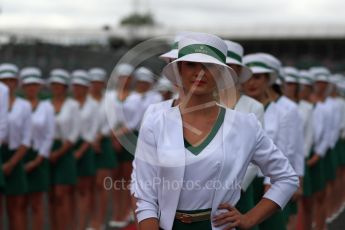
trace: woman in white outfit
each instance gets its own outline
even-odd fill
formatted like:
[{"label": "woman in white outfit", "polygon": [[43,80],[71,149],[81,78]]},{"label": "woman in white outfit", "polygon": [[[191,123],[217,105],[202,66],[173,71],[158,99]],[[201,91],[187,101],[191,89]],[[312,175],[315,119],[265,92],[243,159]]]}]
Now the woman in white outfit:
[{"label": "woman in white outfit", "polygon": [[[214,94],[218,87],[224,87],[230,76],[236,75],[225,63],[227,48],[225,43],[218,37],[206,34],[185,36],[179,43],[179,58],[165,67],[163,73],[175,84],[179,84],[186,94],[178,107],[174,107],[162,113],[154,122],[148,123],[144,120],[141,126],[135,157],[135,181],[133,187],[138,206],[136,212],[141,229],[214,229],[251,228],[284,206],[298,186],[298,179],[287,160],[264,133],[254,115],[243,114],[223,107],[215,103]],[[271,177],[272,186],[258,205],[246,214],[239,213],[234,207],[240,197],[240,184],[250,162],[254,162],[260,167],[264,174]],[[189,110],[193,107],[199,108],[204,108]]]},{"label": "woman in white outfit", "polygon": [[70,80],[70,75],[65,69],[53,69],[50,73],[49,81],[52,97],[51,102],[53,106],[55,115],[55,132],[53,145],[50,156],[50,176],[51,188],[49,196],[49,200],[51,223],[57,230],[70,229],[74,229],[73,220],[74,222],[73,207],[73,188],[77,182],[77,176],[76,161],[73,155],[73,147],[77,140],[79,133],[78,129],[79,111],[79,104],[73,99],[68,97],[68,87]]},{"label": "woman in white outfit", "polygon": [[5,137],[1,146],[2,168],[5,178],[5,184],[4,193],[6,196],[7,211],[9,219],[9,229],[25,229],[27,226],[27,219],[25,207],[25,195],[28,190],[28,185],[23,160],[30,146],[31,136],[31,114],[32,110],[30,104],[27,100],[17,97],[15,93],[18,85],[18,68],[12,64],[2,64],[0,67],[1,72],[2,72],[0,80],[9,88],[9,95],[8,126]]},{"label": "woman in white outfit", "polygon": [[93,68],[89,70],[90,79],[91,77],[90,96],[97,102],[98,112],[96,117],[94,118],[98,120],[97,136],[94,143],[93,143],[95,151],[96,179],[96,185],[94,188],[92,196],[92,203],[93,209],[91,226],[96,229],[102,229],[105,221],[107,207],[109,200],[109,189],[104,186],[118,164],[114,149],[112,145],[112,131],[110,123],[107,118],[106,112],[112,108],[106,104],[104,93],[105,85],[107,81],[107,75],[106,71],[100,68]]},{"label": "woman in white outfit", "polygon": [[94,115],[98,108],[96,101],[89,96],[90,76],[85,70],[76,70],[72,72],[72,86],[73,96],[79,105],[79,116],[77,129],[79,130],[79,139],[74,147],[74,156],[77,161],[77,172],[78,178],[77,187],[78,229],[85,229],[88,221],[91,216],[92,209],[91,202],[91,198],[93,187],[95,184],[96,169],[95,160],[95,153],[93,148],[93,144],[96,139],[98,125],[98,121]]},{"label": "woman in white outfit", "polygon": [[32,229],[44,229],[44,200],[43,202],[44,194],[50,190],[49,166],[48,161],[53,141],[55,125],[54,122],[54,110],[52,104],[48,101],[40,101],[38,96],[44,82],[41,72],[37,67],[27,67],[21,70],[20,75],[22,86],[26,99],[30,102],[32,109],[32,116],[31,114],[32,125],[30,149],[25,156],[24,161],[28,184],[28,188],[26,204],[26,209],[30,209],[32,214]]}]

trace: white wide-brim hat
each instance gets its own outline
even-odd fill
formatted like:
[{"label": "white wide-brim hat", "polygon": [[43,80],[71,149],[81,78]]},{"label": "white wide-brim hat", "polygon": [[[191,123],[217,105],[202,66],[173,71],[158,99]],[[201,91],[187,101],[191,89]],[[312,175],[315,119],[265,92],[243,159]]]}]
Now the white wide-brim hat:
[{"label": "white wide-brim hat", "polygon": [[181,77],[178,66],[177,64],[182,61],[201,63],[210,64],[214,64],[220,67],[222,69],[220,71],[221,75],[219,79],[215,79],[217,83],[218,87],[221,87],[221,89],[226,88],[233,86],[233,80],[238,81],[237,75],[232,68],[225,64],[226,59],[227,47],[224,41],[218,37],[214,35],[208,34],[198,33],[196,34],[191,34],[184,37],[179,41],[178,58],[167,65],[163,70],[163,74],[175,85],[182,86]]},{"label": "white wide-brim hat", "polygon": [[242,83],[246,82],[252,75],[252,73],[250,69],[246,66],[243,63],[243,55],[244,51],[243,47],[239,43],[228,40],[224,40],[227,46],[227,51],[226,64],[230,64],[237,65],[241,66],[242,68],[239,78],[239,82]]},{"label": "white wide-brim hat", "polygon": [[18,67],[16,65],[9,63],[4,63],[0,65],[0,79],[18,79]]},{"label": "white wide-brim hat", "polygon": [[72,72],[72,82],[71,80],[72,85],[81,85],[87,87],[91,86],[90,85],[90,77],[87,71],[83,70],[76,70]]},{"label": "white wide-brim hat", "polygon": [[263,55],[259,54],[251,54],[244,56],[243,60],[246,66],[251,69],[252,74],[268,74],[270,79],[269,80],[269,84],[271,85],[275,83],[278,77],[276,71],[270,67],[269,62]]},{"label": "white wide-brim hat", "polygon": [[50,72],[49,83],[49,84],[56,83],[62,84],[65,85],[69,85],[70,77],[69,72],[63,69],[54,69]]},{"label": "white wide-brim hat", "polygon": [[21,82],[23,85],[30,84],[44,84],[45,82],[42,76],[41,70],[35,67],[25,67],[27,68],[23,68],[20,72],[20,76]]}]

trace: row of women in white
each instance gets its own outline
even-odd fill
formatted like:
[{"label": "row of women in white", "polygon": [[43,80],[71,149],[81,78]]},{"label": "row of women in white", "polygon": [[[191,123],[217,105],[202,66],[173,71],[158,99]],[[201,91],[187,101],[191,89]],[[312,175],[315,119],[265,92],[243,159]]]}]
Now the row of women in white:
[{"label": "row of women in white", "polygon": [[[188,33],[177,36],[172,50],[160,57],[168,62],[162,73],[177,87],[179,94],[177,98],[150,106],[147,110],[142,122],[133,165],[134,169],[132,176],[132,193],[135,203],[136,216],[140,229],[278,229],[297,229],[297,212],[299,219],[299,229],[326,229],[326,221],[332,221],[343,208],[345,192],[342,186],[345,178],[344,155],[345,113],[344,86],[345,78],[339,74],[332,75],[326,67],[315,67],[305,70],[298,70],[293,67],[283,67],[279,59],[268,53],[256,53],[243,56],[243,48],[240,44],[230,41],[225,41],[213,35],[198,33]],[[216,182],[217,186],[208,186],[210,181]],[[255,114],[256,119],[251,115],[243,115],[247,113]],[[234,92],[236,100],[231,99]]]},{"label": "row of women in white", "polygon": [[[164,95],[165,101],[157,104],[163,97],[151,88],[155,77],[146,67],[135,69],[127,64],[121,64],[114,70],[117,77],[117,90],[104,93],[106,73],[97,67],[88,71],[78,70],[71,73],[60,69],[52,70],[48,81],[52,96],[51,100],[39,101],[38,94],[45,82],[37,68],[30,67],[19,70],[14,64],[2,64],[0,68],[0,80],[5,86],[1,85],[1,128],[0,135],[3,178],[1,182],[6,201],[10,227],[14,229],[26,229],[27,207],[32,209],[34,229],[42,229],[44,219],[43,194],[49,192],[50,222],[52,227],[58,229],[84,229],[88,226],[97,229],[104,227],[106,207],[109,200],[105,177],[111,177],[114,208],[113,220],[109,224],[114,227],[125,227],[130,215],[130,196],[128,190],[132,169],[133,134],[140,130],[134,166],[132,193],[136,201],[135,206],[138,221],[143,229],[154,229],[159,227],[165,229],[224,229],[229,228],[284,229],[289,219],[290,227],[294,228],[295,202],[301,201],[299,212],[303,214],[304,229],[310,229],[313,221],[312,210],[316,214],[314,220],[318,229],[324,229],[326,217],[330,217],[340,209],[338,199],[345,197],[341,187],[344,177],[344,173],[341,155],[333,151],[344,130],[344,100],[338,93],[343,87],[344,78],[339,75],[333,76],[325,67],[315,67],[308,70],[299,71],[292,67],[282,67],[278,59],[269,54],[259,53],[243,56],[243,49],[239,44],[229,41],[224,41],[213,35],[191,33],[177,36],[175,48],[160,57],[169,63],[163,71],[171,82],[165,79],[159,82],[162,91],[171,91],[171,84],[175,85],[178,96],[168,101],[169,95]],[[185,181],[199,182],[203,185],[212,179],[233,187],[224,189],[207,188],[177,189],[141,185],[157,178],[168,182]],[[215,80],[220,90],[212,89],[212,100],[216,99],[224,106],[203,106],[198,104],[207,90],[211,65],[223,67]],[[175,63],[180,63],[197,72],[196,76],[201,78],[188,83],[181,81],[178,74],[183,68]],[[247,113],[254,113],[257,117],[244,116],[227,109],[216,113],[212,110],[225,107]],[[18,98],[15,93],[19,85],[24,90],[26,99]],[[287,210],[276,214],[258,226],[257,225],[278,209]],[[188,110],[191,105],[201,109],[192,109],[182,114],[183,126],[178,111]],[[147,153],[162,153],[158,160]],[[221,96],[226,95],[235,95],[235,101]],[[182,220],[175,210],[184,210]],[[195,135],[193,126],[204,132]],[[217,208],[222,203],[222,214],[218,215]],[[207,218],[200,221],[200,209]],[[236,87],[226,87],[229,79]],[[264,132],[256,122],[256,118],[261,122]],[[292,201],[283,209],[293,194]],[[132,75],[136,81],[133,89]],[[193,90],[201,91],[194,96]],[[279,84],[285,95],[281,95]],[[73,96],[69,98],[70,87]],[[197,211],[196,216],[189,211]],[[199,75],[201,68],[204,74]]]},{"label": "row of women in white", "polygon": [[[0,137],[2,166],[0,173],[1,200],[6,196],[6,208],[10,229],[28,229],[28,209],[31,209],[32,219],[32,229],[43,229],[49,219],[50,229],[84,229],[88,226],[97,229],[105,228],[105,219],[109,204],[109,192],[113,193],[113,220],[109,224],[113,227],[123,227],[130,222],[130,194],[127,188],[130,179],[133,156],[112,136],[112,127],[116,127],[118,132],[125,132],[129,126],[134,130],[139,124],[145,106],[162,100],[161,91],[165,97],[173,91],[164,79],[158,82],[157,87],[153,91],[154,77],[152,72],[145,68],[134,69],[131,65],[122,65],[116,71],[120,77],[118,84],[122,88],[115,93],[111,90],[107,95],[110,100],[105,100],[105,89],[108,78],[105,71],[100,68],[93,68],[88,71],[76,70],[70,74],[64,69],[53,69],[48,79],[44,79],[39,68],[29,67],[20,70],[13,64],[5,63],[0,65],[0,96],[1,104]],[[51,100],[40,100],[39,94],[43,87],[48,87],[51,93]],[[132,122],[125,127],[121,125],[122,106]],[[49,212],[44,208],[44,194],[49,194]],[[24,91],[24,98],[18,96],[17,90]],[[114,111],[118,111],[114,120]]]}]

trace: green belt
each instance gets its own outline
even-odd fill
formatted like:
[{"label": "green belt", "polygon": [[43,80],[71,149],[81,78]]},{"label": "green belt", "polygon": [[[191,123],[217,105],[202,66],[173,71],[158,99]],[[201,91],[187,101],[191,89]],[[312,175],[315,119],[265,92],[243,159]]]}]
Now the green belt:
[{"label": "green belt", "polygon": [[210,220],[211,213],[211,209],[207,209],[205,210],[187,211],[177,211],[175,217],[175,218],[185,224],[189,224],[203,221]]}]

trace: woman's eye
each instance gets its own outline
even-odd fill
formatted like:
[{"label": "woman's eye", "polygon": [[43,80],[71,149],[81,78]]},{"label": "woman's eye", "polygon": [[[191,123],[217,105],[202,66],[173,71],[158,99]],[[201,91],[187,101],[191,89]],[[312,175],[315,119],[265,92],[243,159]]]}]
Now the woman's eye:
[{"label": "woman's eye", "polygon": [[197,63],[191,62],[186,62],[186,65],[189,67],[194,67],[196,64]]}]

